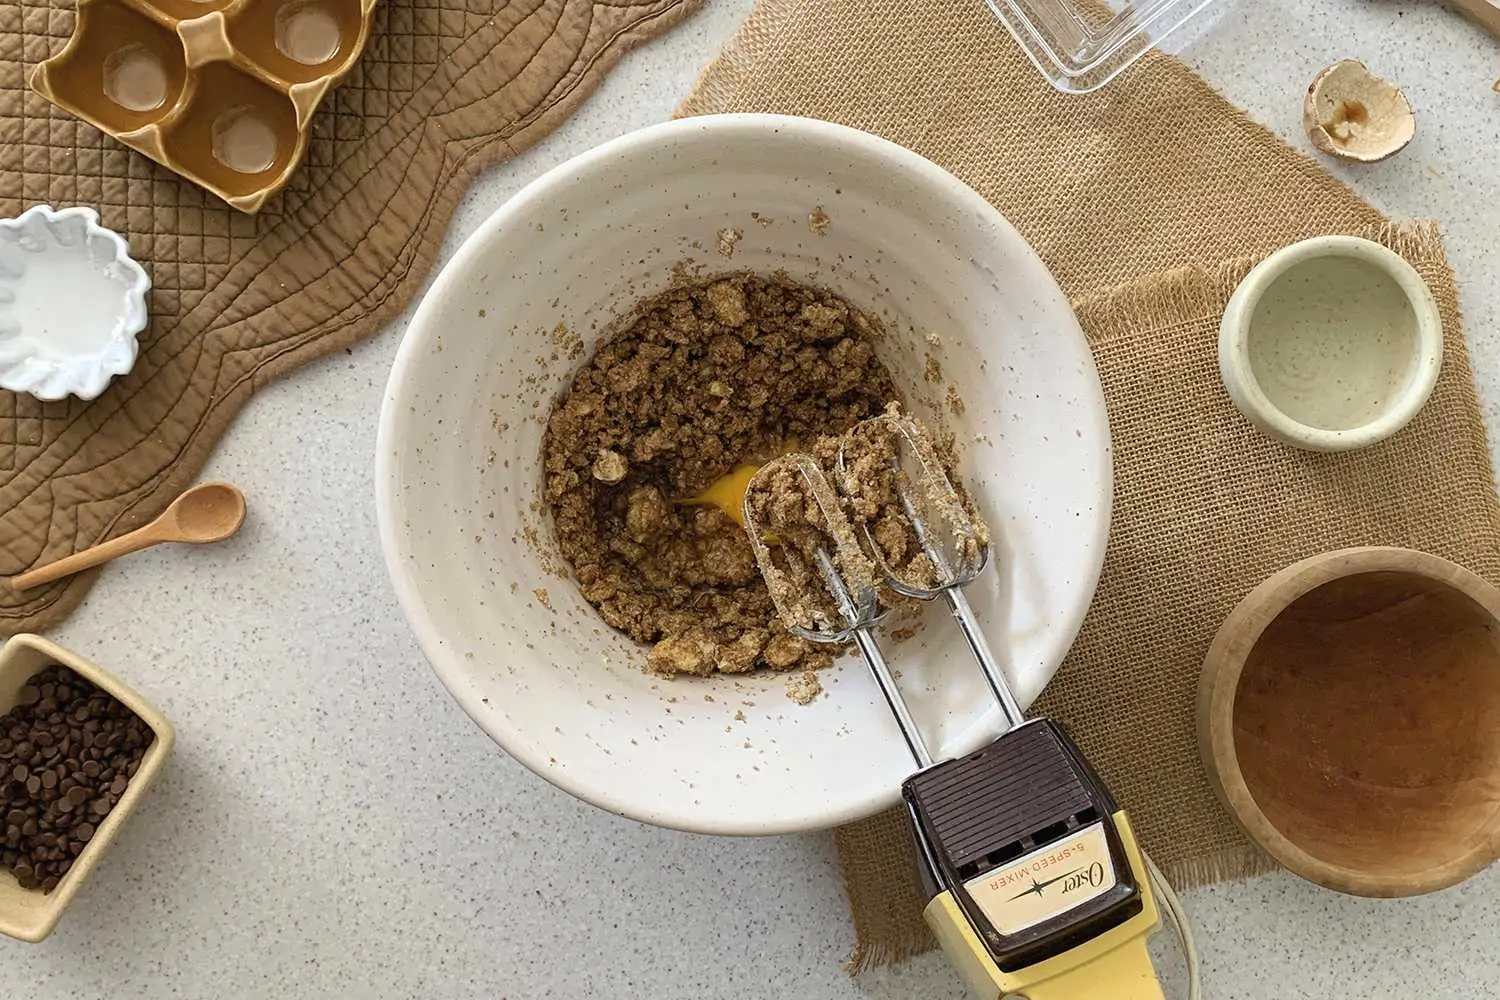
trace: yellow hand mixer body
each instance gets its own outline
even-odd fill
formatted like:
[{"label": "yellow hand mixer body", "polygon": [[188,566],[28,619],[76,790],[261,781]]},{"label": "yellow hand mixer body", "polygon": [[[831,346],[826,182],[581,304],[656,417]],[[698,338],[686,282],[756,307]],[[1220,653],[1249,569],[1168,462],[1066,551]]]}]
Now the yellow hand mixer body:
[{"label": "yellow hand mixer body", "polygon": [[[776,458],[756,473],[745,496],[744,522],[778,611],[792,632],[814,641],[856,643],[888,704],[919,768],[901,787],[929,900],[924,917],[955,967],[979,997],[1037,1000],[1161,1000],[1162,994],[1145,942],[1161,923],[1151,873],[1128,819],[1066,732],[1050,719],[1025,720],[961,590],[988,562],[988,533],[947,479],[926,435],[909,417],[891,413],[859,425],[845,437],[845,450],[864,433],[890,442],[892,490],[933,573],[916,581],[888,562],[866,525],[861,546],[835,489],[812,457],[797,453]],[[934,763],[872,634],[879,618],[876,583],[909,597],[946,600],[1010,725],[993,743],[964,757]],[[777,520],[778,511],[817,510],[815,533]],[[858,490],[841,453],[838,475],[845,497]],[[819,580],[828,592],[813,600],[805,596],[809,580]],[[787,489],[802,491],[787,504]]]},{"label": "yellow hand mixer body", "polygon": [[[1145,944],[1161,923],[1147,868],[1125,811],[1119,809],[1106,818],[1064,834],[1031,853],[960,882],[943,879],[940,858],[925,857],[923,877],[933,895],[923,914],[954,967],[978,997],[1025,997],[1031,1000],[1162,1000],[1163,995]],[[1008,733],[981,753],[1007,752],[1004,740],[1034,726],[1053,726],[1040,719]]]}]

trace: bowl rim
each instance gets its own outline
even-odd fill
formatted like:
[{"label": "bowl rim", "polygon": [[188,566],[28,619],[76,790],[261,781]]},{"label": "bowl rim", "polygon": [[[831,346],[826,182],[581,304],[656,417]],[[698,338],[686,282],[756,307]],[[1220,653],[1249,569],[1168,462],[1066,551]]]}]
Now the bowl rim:
[{"label": "bowl rim", "polygon": [[[1426,403],[1436,384],[1443,358],[1443,325],[1433,292],[1412,264],[1389,248],[1366,238],[1344,235],[1314,237],[1283,247],[1255,265],[1236,287],[1224,311],[1220,326],[1218,351],[1221,377],[1236,407],[1262,431],[1293,447],[1328,452],[1360,449],[1390,437],[1409,423]],[[1313,426],[1296,420],[1272,402],[1256,378],[1249,347],[1249,336],[1254,314],[1266,289],[1288,271],[1309,261],[1331,256],[1370,263],[1397,283],[1413,312],[1416,356],[1413,374],[1402,391],[1392,397],[1377,416],[1356,427],[1337,430]]]},{"label": "bowl rim", "polygon": [[1256,802],[1239,767],[1233,731],[1233,708],[1246,657],[1264,631],[1290,604],[1323,584],[1350,576],[1383,571],[1404,572],[1427,578],[1460,591],[1500,624],[1500,591],[1475,573],[1445,558],[1418,550],[1387,546],[1360,546],[1321,553],[1288,565],[1252,589],[1225,619],[1206,654],[1200,678],[1196,714],[1198,746],[1205,773],[1219,801],[1251,841],[1292,872],[1316,884],[1345,893],[1371,897],[1401,897],[1423,894],[1452,886],[1481,871],[1500,856],[1500,800],[1477,844],[1465,853],[1421,871],[1401,874],[1376,874],[1319,859],[1282,834]]},{"label": "bowl rim", "polygon": [[[505,727],[493,724],[480,695],[467,689],[446,645],[402,563],[392,445],[409,415],[399,401],[410,370],[424,354],[424,344],[412,333],[427,329],[438,300],[484,257],[484,235],[505,226],[510,219],[549,195],[559,180],[640,149],[670,144],[688,134],[739,130],[795,133],[823,143],[855,147],[946,192],[971,213],[984,215],[1042,270],[1050,275],[1045,263],[1009,220],[965,182],[920,154],[874,134],[840,124],[805,117],[755,113],[731,113],[673,119],[624,134],[556,164],[528,183],[473,229],[436,276],[416,308],[397,349],[383,398],[376,435],[375,478],[377,528],[384,563],[400,606],[431,669],[462,709],[501,749],[539,777],[592,806],[638,821],[687,832],[735,836],[763,836],[827,829],[867,817],[899,801],[899,789],[892,788],[893,800],[862,799],[793,820],[746,817],[705,817],[679,809],[645,807],[614,790],[580,779],[567,770],[550,767],[546,756],[519,744]],[[1094,363],[1080,329],[1081,363],[1093,374],[1100,436],[1104,443],[1102,488],[1095,502],[1099,510],[1091,541],[1094,558],[1079,586],[1079,598],[1066,617],[1058,616],[1060,643],[1051,668],[1054,672],[1078,635],[1102,573],[1113,498],[1113,473],[1107,414]],[[1064,294],[1058,288],[1069,317],[1075,318]]]},{"label": "bowl rim", "polygon": [[130,778],[126,791],[107,815],[96,826],[96,832],[51,895],[43,897],[46,901],[42,922],[33,926],[22,925],[0,911],[0,933],[28,943],[39,943],[52,933],[69,905],[156,778],[175,743],[175,730],[162,713],[140,693],[112,673],[83,656],[44,637],[29,633],[17,633],[9,638],[0,649],[0,673],[7,669],[22,650],[33,650],[49,661],[69,668],[130,709],[153,731],[154,740],[146,749],[135,775]]}]

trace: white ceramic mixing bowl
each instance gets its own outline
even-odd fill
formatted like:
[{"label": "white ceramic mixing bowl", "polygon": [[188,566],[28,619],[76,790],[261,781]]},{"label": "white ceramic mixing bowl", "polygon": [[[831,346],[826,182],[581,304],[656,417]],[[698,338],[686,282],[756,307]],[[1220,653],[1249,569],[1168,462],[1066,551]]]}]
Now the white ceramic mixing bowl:
[{"label": "white ceramic mixing bowl", "polygon": [[[399,350],[381,415],[376,476],[380,538],[399,600],[437,674],[465,710],[510,754],[553,783],[603,808],[650,823],[712,833],[767,834],[831,826],[891,806],[913,764],[863,663],[847,657],[822,674],[827,694],[805,707],[787,700],[784,674],[666,680],[644,673],[644,651],[604,625],[564,573],[540,499],[540,445],[549,405],[587,358],[607,323],[642,296],[662,289],[685,260],[708,271],[775,270],[828,286],[887,322],[892,334],[878,348],[920,416],[942,419],[964,442],[963,469],[997,536],[994,565],[970,589],[970,597],[1025,706],[1041,691],[1077,633],[1104,555],[1111,486],[1108,434],[1100,385],[1080,329],[1056,283],[1015,230],[974,191],[920,156],[868,134],[817,121],[769,116],[724,116],[673,121],[612,141],[552,170],[514,197],[467,239],[421,303]],[[934,606],[917,637],[885,647],[932,749],[950,755],[970,750],[999,731],[1000,717],[958,633]],[[966,405],[959,415],[943,403],[950,383]],[[936,384],[922,377],[930,355],[944,372]]]}]

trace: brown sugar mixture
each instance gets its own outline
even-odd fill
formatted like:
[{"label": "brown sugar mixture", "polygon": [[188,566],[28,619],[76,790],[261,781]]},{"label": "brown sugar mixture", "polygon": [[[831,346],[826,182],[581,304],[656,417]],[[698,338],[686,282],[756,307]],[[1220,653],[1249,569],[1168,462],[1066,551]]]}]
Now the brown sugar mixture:
[{"label": "brown sugar mixture", "polygon": [[[759,553],[761,569],[782,619],[793,627],[831,634],[843,631],[850,623],[842,612],[827,577],[830,571],[857,606],[863,594],[872,594],[876,581],[875,568],[861,546],[843,510],[843,501],[813,455],[788,455],[771,461],[754,477],[746,492],[746,508],[765,545]],[[814,454],[837,448],[838,438],[822,438],[815,444]]]},{"label": "brown sugar mixture", "polygon": [[718,506],[686,503],[732,472],[761,464],[799,444],[842,432],[898,397],[889,373],[873,354],[879,326],[834,294],[786,280],[741,273],[675,287],[638,305],[627,325],[604,343],[553,407],[544,441],[545,488],[562,554],[572,566],[583,595],[608,623],[639,642],[650,644],[649,667],[664,674],[739,673],[763,666],[781,669],[818,667],[832,661],[832,652],[785,632],[738,520]]},{"label": "brown sugar mixture", "polygon": [[[747,510],[765,540],[775,539],[757,554],[780,614],[791,626],[828,632],[841,631],[847,624],[825,579],[830,567],[857,604],[860,596],[888,581],[917,590],[936,590],[946,578],[964,577],[966,568],[979,569],[990,534],[970,497],[954,479],[954,441],[937,437],[917,419],[904,415],[899,403],[891,403],[882,417],[859,422],[842,435],[821,437],[803,454],[782,456],[762,467],[745,493]],[[882,588],[879,602],[890,608],[907,599]]]},{"label": "brown sugar mixture", "polygon": [[912,513],[920,518],[928,541],[944,555],[951,569],[981,564],[990,531],[955,473],[956,457],[952,440],[940,438],[893,403],[884,420],[866,421],[843,436],[839,446],[837,483],[849,518],[862,532],[883,573],[898,583],[923,591],[937,587],[942,575],[913,528]]},{"label": "brown sugar mixture", "polygon": [[866,530],[872,554],[899,579],[918,587],[929,587],[935,585],[937,572],[901,507],[900,488],[904,486],[898,461],[898,442],[895,434],[883,423],[870,423],[853,430],[845,437],[838,478],[851,520]]}]

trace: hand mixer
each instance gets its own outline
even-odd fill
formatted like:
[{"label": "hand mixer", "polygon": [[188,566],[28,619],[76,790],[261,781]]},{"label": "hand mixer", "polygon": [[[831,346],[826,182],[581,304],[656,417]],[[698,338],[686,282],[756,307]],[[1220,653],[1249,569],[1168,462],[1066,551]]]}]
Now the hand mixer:
[{"label": "hand mixer", "polygon": [[[745,526],[778,611],[793,633],[823,644],[853,641],[864,657],[919,769],[901,785],[928,901],[924,917],[960,974],[978,996],[1039,1000],[1160,1000],[1162,993],[1146,947],[1147,937],[1159,927],[1159,899],[1180,937],[1188,963],[1189,997],[1197,997],[1196,954],[1176,897],[1141,850],[1127,816],[1063,728],[1047,718],[1026,721],[962,591],[989,562],[988,532],[950,482],[919,424],[896,413],[863,422],[845,436],[837,464],[845,496],[858,491],[850,445],[882,438],[893,446],[888,455],[874,452],[874,461],[886,461],[887,485],[897,502],[885,505],[882,518],[893,518],[927,562],[898,567],[866,521],[861,546],[837,492],[815,460],[804,454],[785,455],[762,468],[752,480],[744,502]],[[874,638],[879,582],[910,598],[946,601],[1005,718],[1008,728],[992,743],[961,758],[935,763]],[[783,494],[791,481],[812,530],[792,534],[766,503],[779,478]],[[868,477],[871,452],[859,459]]]}]

